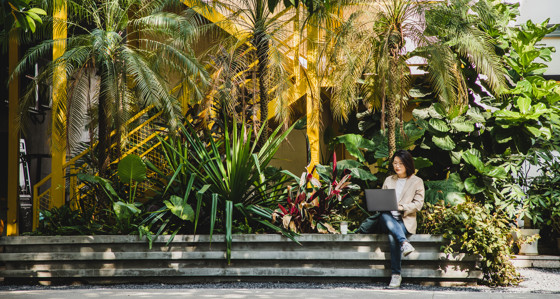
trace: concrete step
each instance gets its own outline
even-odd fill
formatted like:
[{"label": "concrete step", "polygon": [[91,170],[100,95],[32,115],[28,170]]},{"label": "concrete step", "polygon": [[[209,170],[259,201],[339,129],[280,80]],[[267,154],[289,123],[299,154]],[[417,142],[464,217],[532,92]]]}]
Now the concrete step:
[{"label": "concrete step", "polygon": [[[146,240],[135,236],[101,236],[9,237],[0,239],[0,246],[5,251],[0,256],[0,263],[6,267],[0,270],[0,276],[9,279],[43,279],[53,280],[69,278],[81,278],[110,280],[114,278],[125,278],[132,281],[142,278],[203,278],[212,280],[235,279],[245,279],[269,277],[273,279],[293,279],[309,277],[365,279],[390,277],[390,255],[387,235],[334,235],[306,234],[298,237],[299,244],[280,235],[233,235],[231,263],[227,263],[223,235],[216,235],[211,239],[205,235],[179,235],[167,245],[170,236],[159,237],[150,250]],[[440,251],[446,241],[441,236],[423,235],[412,235],[410,240],[417,250],[403,259],[403,276],[422,279],[472,282],[483,277],[477,266],[480,258],[463,254],[448,255]]]},{"label": "concrete step", "polygon": [[560,256],[542,255],[533,255],[535,256],[527,255],[515,255],[511,261],[515,267],[520,268],[560,268]]},{"label": "concrete step", "polygon": [[[195,271],[188,268],[178,268],[173,269],[114,269],[110,268],[106,269],[52,269],[38,270],[33,272],[22,270],[8,270],[4,271],[4,276],[12,278],[82,278],[113,277],[200,277],[260,277],[264,276],[273,277],[292,277],[296,282],[298,277],[329,277],[352,278],[363,277],[372,278],[391,277],[391,269],[382,269],[326,268],[306,268],[280,267],[275,268],[263,267],[229,267],[220,269],[214,268],[206,268]],[[401,273],[403,277],[411,278],[432,279],[447,279],[451,278],[458,280],[472,281],[480,278],[482,274],[479,270],[467,272],[451,267],[440,269],[412,268],[403,266]]]},{"label": "concrete step", "polygon": [[[5,253],[0,256],[0,261],[9,262],[18,261],[22,262],[35,261],[80,261],[99,260],[104,261],[127,260],[198,260],[202,259],[207,260],[212,260],[217,259],[222,261],[225,257],[225,252],[220,251],[210,252],[112,252],[55,252],[51,253],[47,252],[29,253]],[[231,259],[236,260],[327,260],[386,260],[390,259],[390,252],[327,252],[305,251],[294,251],[290,252],[280,251],[232,251]],[[435,251],[424,251],[420,252],[417,250],[408,256],[402,258],[402,260],[429,261],[437,260],[456,261],[473,261],[478,260],[474,257],[463,254],[450,255]]]}]

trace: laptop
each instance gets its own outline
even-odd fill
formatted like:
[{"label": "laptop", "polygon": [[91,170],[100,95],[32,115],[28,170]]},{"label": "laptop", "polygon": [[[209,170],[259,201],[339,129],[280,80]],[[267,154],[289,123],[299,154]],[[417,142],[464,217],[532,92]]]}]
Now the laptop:
[{"label": "laptop", "polygon": [[367,206],[367,211],[398,211],[398,206],[395,189],[366,189],[365,194]]}]

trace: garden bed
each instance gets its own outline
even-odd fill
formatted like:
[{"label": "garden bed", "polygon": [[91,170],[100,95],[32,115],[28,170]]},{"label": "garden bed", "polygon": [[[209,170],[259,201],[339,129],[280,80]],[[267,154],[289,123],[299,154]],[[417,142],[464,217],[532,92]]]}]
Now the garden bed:
[{"label": "garden bed", "polygon": [[[32,283],[39,281],[60,280],[91,282],[133,282],[149,281],[185,283],[203,281],[254,280],[294,281],[336,278],[340,280],[369,281],[390,276],[389,247],[386,235],[330,235],[308,234],[299,237],[300,245],[280,235],[234,235],[230,263],[226,261],[224,235],[214,235],[212,243],[208,235],[179,235],[167,246],[168,236],[161,236],[150,250],[146,241],[136,236],[103,235],[95,236],[26,236],[1,238],[0,244],[3,248],[0,261],[3,265],[0,274],[5,280]],[[431,281],[456,281],[473,283],[482,278],[482,273],[477,268],[478,259],[471,256],[459,255],[447,255],[439,251],[444,241],[441,237],[429,235],[413,235],[410,240],[417,250],[403,260],[403,277]]]}]

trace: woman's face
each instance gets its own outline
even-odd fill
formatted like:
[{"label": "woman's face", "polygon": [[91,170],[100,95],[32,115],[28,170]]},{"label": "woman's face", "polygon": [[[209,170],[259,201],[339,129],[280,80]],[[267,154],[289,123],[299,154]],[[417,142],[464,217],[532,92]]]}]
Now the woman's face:
[{"label": "woman's face", "polygon": [[407,176],[406,172],[406,168],[402,162],[403,161],[399,158],[401,157],[395,157],[393,161],[393,168],[399,178],[406,178]]}]

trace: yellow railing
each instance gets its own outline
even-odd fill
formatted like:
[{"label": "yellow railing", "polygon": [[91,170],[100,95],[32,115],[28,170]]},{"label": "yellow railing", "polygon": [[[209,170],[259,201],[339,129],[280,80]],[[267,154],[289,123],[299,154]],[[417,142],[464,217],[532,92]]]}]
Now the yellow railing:
[{"label": "yellow railing", "polygon": [[[164,158],[159,152],[155,150],[161,143],[156,136],[166,132],[164,128],[159,127],[155,123],[162,113],[161,111],[157,112],[152,116],[148,117],[148,112],[154,112],[154,107],[150,106],[141,111],[125,123],[125,126],[129,126],[143,117],[148,118],[140,124],[128,132],[125,138],[126,142],[123,153],[123,157],[130,154],[136,154],[142,157],[147,157],[155,165],[162,168],[164,163]],[[97,142],[90,147],[74,157],[63,165],[63,171],[67,174],[66,178],[69,189],[70,204],[74,209],[78,208],[77,202],[84,196],[85,184],[78,184],[76,174],[87,170],[87,164],[78,165],[78,162],[94,149],[97,145]],[[51,177],[50,174],[44,178],[33,186],[33,229],[38,228],[39,214],[40,210],[47,210],[53,208],[53,202],[51,196],[53,187],[50,185]],[[116,131],[112,131],[110,137],[116,136]],[[141,189],[148,189],[150,186],[140,186]],[[113,143],[110,148],[115,148],[117,145]],[[119,161],[113,161],[114,164]]]}]

